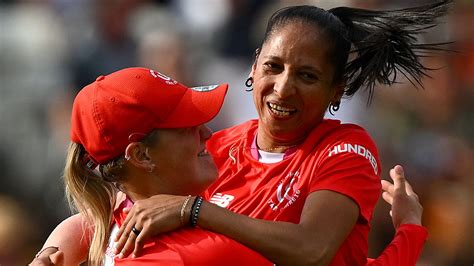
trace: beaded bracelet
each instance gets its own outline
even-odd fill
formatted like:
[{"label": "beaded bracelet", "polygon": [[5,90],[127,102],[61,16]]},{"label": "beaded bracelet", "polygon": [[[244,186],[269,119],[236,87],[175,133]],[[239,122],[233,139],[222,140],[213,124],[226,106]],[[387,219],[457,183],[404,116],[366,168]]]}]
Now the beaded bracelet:
[{"label": "beaded bracelet", "polygon": [[190,223],[191,227],[195,227],[197,224],[199,214],[201,206],[203,202],[203,198],[201,196],[197,196],[193,203],[191,210],[190,221]]}]

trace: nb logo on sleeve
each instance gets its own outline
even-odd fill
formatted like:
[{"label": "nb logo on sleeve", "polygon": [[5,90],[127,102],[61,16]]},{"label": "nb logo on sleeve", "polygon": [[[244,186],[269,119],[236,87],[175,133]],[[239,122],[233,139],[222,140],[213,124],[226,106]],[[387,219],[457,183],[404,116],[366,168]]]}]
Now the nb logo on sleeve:
[{"label": "nb logo on sleeve", "polygon": [[210,202],[224,208],[226,208],[235,197],[231,195],[216,193],[211,198],[209,202]]}]

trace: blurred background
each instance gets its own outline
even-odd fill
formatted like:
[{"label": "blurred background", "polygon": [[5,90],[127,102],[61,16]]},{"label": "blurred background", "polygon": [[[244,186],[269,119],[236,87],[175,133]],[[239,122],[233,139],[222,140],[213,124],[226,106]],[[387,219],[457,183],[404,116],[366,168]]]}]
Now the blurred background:
[{"label": "blurred background", "polygon": [[[251,94],[245,91],[244,83],[249,73],[255,48],[260,45],[266,23],[271,13],[283,6],[306,3],[328,8],[341,5],[379,9],[407,7],[434,1],[410,0],[274,1],[256,0],[178,0],[174,1],[128,0],[59,0],[11,1],[0,0],[0,165],[2,171],[0,190],[0,265],[26,265],[40,248],[51,230],[71,212],[64,198],[61,176],[68,142],[72,101],[78,90],[99,76],[128,66],[146,66],[157,70],[189,86],[230,82],[230,90],[222,112],[210,125],[215,131],[256,117]],[[439,26],[429,31],[421,38],[423,42],[456,41],[447,47],[458,52],[444,53],[425,59],[425,63],[436,70],[429,72],[430,78],[424,79],[425,89],[416,89],[405,80],[390,88],[377,88],[371,105],[367,107],[367,96],[362,93],[349,101],[344,101],[335,118],[363,125],[377,142],[383,168],[383,179],[389,179],[388,170],[396,164],[402,164],[424,207],[424,224],[430,229],[430,235],[418,265],[474,265],[473,213],[474,67],[474,0],[457,0],[448,17],[441,18]],[[375,258],[395,234],[386,204],[381,201],[377,206],[370,238],[370,255]]]}]

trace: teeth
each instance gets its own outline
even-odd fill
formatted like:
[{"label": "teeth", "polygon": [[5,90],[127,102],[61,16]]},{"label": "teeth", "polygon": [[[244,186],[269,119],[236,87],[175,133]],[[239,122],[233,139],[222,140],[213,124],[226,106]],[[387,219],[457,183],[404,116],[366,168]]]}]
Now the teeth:
[{"label": "teeth", "polygon": [[199,158],[201,156],[205,156],[209,154],[207,150],[206,149],[202,151],[203,152],[198,153]]},{"label": "teeth", "polygon": [[277,111],[290,112],[295,111],[295,109],[288,108],[278,105],[277,105],[273,103],[269,103],[269,106],[273,109]]},{"label": "teeth", "polygon": [[292,112],[296,111],[296,109],[287,108],[279,105],[277,105],[273,103],[268,103],[268,104],[270,108],[271,112],[278,116],[282,117],[287,116],[289,116],[291,113]]}]

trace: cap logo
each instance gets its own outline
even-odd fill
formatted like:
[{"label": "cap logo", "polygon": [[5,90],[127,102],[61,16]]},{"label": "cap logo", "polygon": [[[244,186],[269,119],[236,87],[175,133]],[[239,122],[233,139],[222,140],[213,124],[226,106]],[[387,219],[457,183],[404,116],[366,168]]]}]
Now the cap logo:
[{"label": "cap logo", "polygon": [[174,85],[178,83],[178,82],[157,71],[151,70],[151,69],[149,70],[151,75],[156,78],[159,78],[165,81],[165,83],[169,84],[170,85]]},{"label": "cap logo", "polygon": [[206,92],[211,91],[217,88],[219,86],[217,85],[211,85],[207,86],[202,86],[189,88],[195,91],[202,92]]}]

